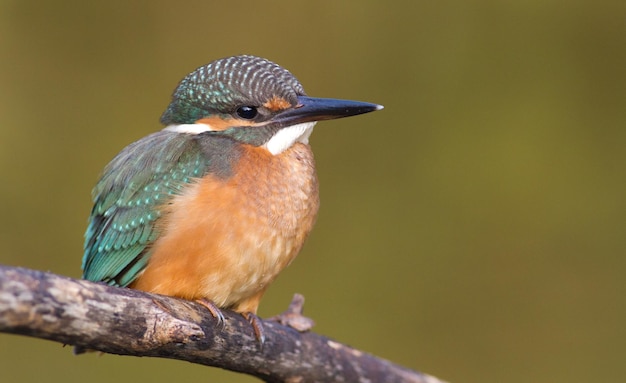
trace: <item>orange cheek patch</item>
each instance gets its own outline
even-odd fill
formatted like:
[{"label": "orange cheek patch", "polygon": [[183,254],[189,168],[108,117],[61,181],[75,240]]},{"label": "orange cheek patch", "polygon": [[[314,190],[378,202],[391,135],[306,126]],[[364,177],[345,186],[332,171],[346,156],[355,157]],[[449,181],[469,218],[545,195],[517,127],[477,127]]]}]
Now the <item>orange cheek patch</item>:
[{"label": "orange cheek patch", "polygon": [[223,118],[214,116],[201,119],[196,121],[196,123],[201,124],[205,124],[210,126],[212,131],[222,131],[235,126],[249,126],[256,125],[256,123],[249,121],[232,118]]},{"label": "orange cheek patch", "polygon": [[274,95],[270,100],[263,104],[263,106],[270,110],[274,112],[284,110],[289,108],[292,107],[291,103],[285,99],[281,97]]}]

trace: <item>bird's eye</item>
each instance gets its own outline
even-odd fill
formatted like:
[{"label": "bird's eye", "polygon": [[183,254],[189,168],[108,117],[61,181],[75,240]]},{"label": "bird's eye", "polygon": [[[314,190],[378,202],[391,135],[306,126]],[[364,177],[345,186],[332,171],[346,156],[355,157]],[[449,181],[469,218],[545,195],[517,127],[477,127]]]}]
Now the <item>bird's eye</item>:
[{"label": "bird's eye", "polygon": [[257,108],[253,106],[241,106],[236,110],[236,114],[240,117],[244,119],[248,119],[248,120],[252,119],[256,117],[258,113]]}]

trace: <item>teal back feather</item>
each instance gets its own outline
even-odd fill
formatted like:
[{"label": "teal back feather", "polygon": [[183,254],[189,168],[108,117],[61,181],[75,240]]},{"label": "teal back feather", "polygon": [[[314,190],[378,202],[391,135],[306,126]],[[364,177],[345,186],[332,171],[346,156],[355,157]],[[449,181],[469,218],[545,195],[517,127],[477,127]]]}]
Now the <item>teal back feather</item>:
[{"label": "teal back feather", "polygon": [[210,160],[201,141],[195,136],[165,131],[160,131],[144,138],[130,145],[117,155],[105,169],[103,174],[93,191],[94,204],[85,238],[83,262],[83,278],[94,281],[103,281],[112,285],[125,286],[129,285],[145,267],[150,255],[149,245],[156,240],[159,234],[155,223],[160,216],[158,207],[167,203],[172,196],[180,193],[184,186],[195,178],[202,177],[210,168]]}]

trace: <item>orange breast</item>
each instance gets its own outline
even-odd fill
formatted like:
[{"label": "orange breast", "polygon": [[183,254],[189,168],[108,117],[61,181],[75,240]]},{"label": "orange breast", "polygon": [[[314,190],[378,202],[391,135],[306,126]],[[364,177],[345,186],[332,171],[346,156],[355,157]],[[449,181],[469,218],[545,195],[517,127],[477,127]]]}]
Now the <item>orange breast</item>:
[{"label": "orange breast", "polygon": [[255,312],[262,294],[277,275],[297,255],[314,224],[319,206],[318,184],[315,172],[313,155],[308,145],[298,143],[275,157],[263,148],[246,146],[232,177],[225,181],[209,175],[188,186],[182,195],[176,197],[163,210],[164,214],[160,222],[161,235],[153,245],[151,258],[144,272],[131,287],[142,290],[191,299],[207,298],[220,307],[229,307],[241,312]]}]

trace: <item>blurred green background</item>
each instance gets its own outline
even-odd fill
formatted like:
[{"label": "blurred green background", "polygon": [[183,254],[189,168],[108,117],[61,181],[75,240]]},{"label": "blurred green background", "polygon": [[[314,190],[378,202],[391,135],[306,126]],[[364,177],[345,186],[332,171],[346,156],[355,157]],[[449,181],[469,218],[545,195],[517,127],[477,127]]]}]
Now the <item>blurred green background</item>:
[{"label": "blurred green background", "polygon": [[[626,376],[626,168],[626,2],[620,1],[363,1],[268,2],[158,1],[0,1],[0,246],[0,262],[79,277],[83,233],[91,206],[90,191],[103,167],[125,145],[160,128],[158,119],[178,81],[193,69],[216,58],[245,52],[266,57],[291,70],[314,96],[358,99],[386,105],[383,112],[319,124],[312,138],[321,185],[322,206],[317,226],[301,254],[270,289],[259,310],[263,317],[283,311],[295,291],[307,297],[306,313],[317,321],[316,331],[400,364],[455,382],[540,382],[613,381]],[[253,382],[254,378],[177,361],[111,356],[73,356],[70,349],[51,342],[0,334],[1,382],[94,382],[170,381]]]}]

